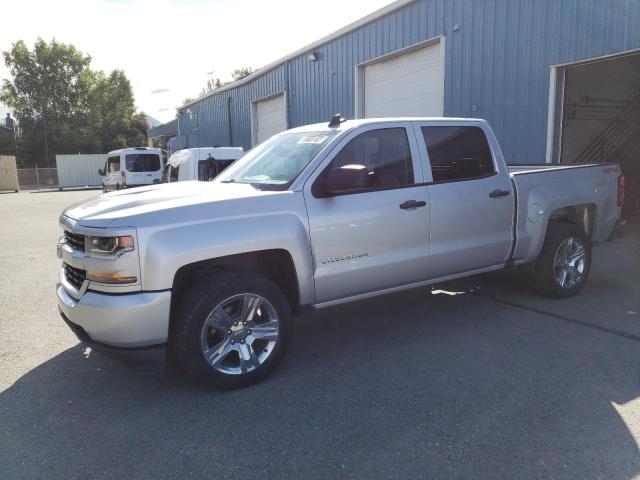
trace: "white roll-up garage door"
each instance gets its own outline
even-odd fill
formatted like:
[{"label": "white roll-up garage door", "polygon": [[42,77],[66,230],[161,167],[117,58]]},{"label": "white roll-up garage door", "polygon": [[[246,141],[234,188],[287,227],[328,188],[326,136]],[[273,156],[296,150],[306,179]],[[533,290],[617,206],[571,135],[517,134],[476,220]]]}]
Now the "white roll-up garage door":
[{"label": "white roll-up garage door", "polygon": [[253,145],[261,143],[274,135],[287,129],[286,109],[285,94],[279,94],[272,97],[254,102],[253,107],[252,125],[253,135]]},{"label": "white roll-up garage door", "polygon": [[440,42],[361,67],[363,78],[362,84],[363,91],[360,99],[363,117],[424,116],[443,116],[443,79],[444,71],[441,52],[442,44]]}]

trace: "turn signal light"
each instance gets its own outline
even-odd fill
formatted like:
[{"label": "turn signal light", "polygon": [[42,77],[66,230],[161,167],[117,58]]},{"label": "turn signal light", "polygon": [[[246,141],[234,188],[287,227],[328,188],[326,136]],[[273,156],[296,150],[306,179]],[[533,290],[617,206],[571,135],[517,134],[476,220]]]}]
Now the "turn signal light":
[{"label": "turn signal light", "polygon": [[122,276],[117,273],[88,271],[86,277],[90,281],[92,281],[107,284],[131,284],[137,282],[137,276]]}]

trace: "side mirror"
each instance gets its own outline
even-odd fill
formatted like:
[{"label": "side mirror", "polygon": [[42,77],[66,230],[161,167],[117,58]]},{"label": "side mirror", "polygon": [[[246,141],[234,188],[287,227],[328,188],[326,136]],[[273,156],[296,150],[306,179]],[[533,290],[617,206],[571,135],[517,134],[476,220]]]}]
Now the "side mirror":
[{"label": "side mirror", "polygon": [[98,173],[100,176],[104,176],[105,175],[102,169],[98,169]]},{"label": "side mirror", "polygon": [[327,197],[353,192],[369,188],[371,185],[372,179],[367,168],[361,165],[347,165],[328,171],[325,175],[320,178],[318,183],[319,189],[318,196]]}]

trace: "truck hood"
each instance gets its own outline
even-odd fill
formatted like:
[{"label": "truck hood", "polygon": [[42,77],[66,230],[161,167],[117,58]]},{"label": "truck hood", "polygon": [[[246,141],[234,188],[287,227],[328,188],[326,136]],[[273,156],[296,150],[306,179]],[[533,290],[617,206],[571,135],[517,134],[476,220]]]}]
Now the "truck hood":
[{"label": "truck hood", "polygon": [[[79,225],[96,228],[119,227],[137,227],[141,218],[171,212],[204,204],[214,204],[248,200],[266,195],[281,194],[286,192],[261,191],[248,184],[227,184],[193,181],[187,181],[136,188],[104,194],[92,200],[79,203],[69,206],[62,215],[77,221]],[[223,212],[217,209],[219,214]]]}]

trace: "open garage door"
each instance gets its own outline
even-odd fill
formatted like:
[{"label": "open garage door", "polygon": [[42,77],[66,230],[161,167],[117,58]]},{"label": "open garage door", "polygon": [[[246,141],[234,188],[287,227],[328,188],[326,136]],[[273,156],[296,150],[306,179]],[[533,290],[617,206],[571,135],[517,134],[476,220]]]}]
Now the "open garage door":
[{"label": "open garage door", "polygon": [[252,140],[253,146],[261,143],[274,135],[287,129],[286,101],[284,93],[280,93],[274,96],[253,102],[252,107]]},{"label": "open garage door", "polygon": [[444,70],[442,52],[443,44],[439,38],[435,43],[403,50],[362,65],[358,66],[358,84],[359,88],[357,116],[362,118],[404,116],[443,116]]},{"label": "open garage door", "polygon": [[555,101],[553,142],[550,159],[557,162],[576,164],[608,162],[612,161],[620,163],[626,178],[625,214],[634,213],[640,214],[640,52],[631,52],[615,56],[554,67]]}]

